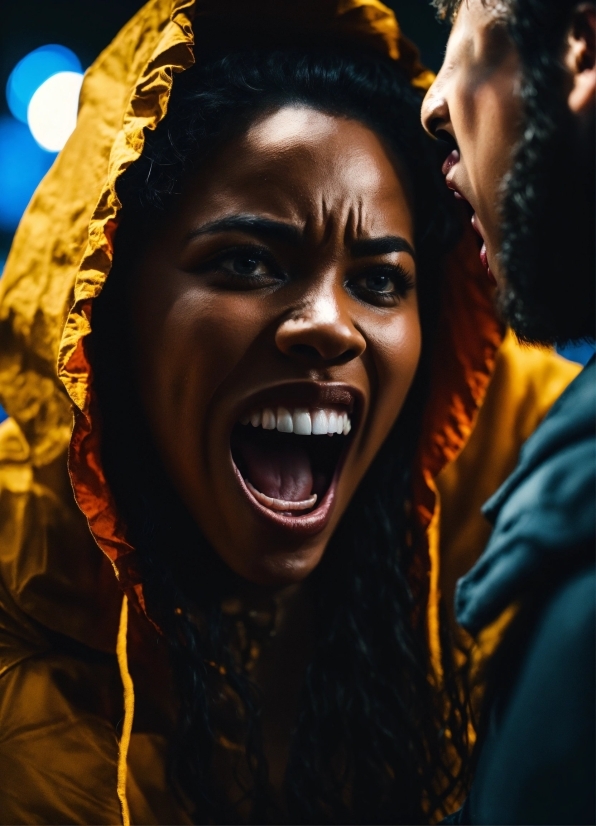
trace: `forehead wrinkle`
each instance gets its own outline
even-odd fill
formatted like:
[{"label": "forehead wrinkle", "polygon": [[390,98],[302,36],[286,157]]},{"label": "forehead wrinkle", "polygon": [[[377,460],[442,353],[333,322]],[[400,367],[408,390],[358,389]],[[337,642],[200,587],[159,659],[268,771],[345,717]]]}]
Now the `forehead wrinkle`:
[{"label": "forehead wrinkle", "polygon": [[313,203],[305,224],[305,234],[317,239],[317,243],[324,245],[337,241],[347,248],[356,240],[371,233],[366,231],[367,219],[367,212],[364,198],[360,197],[355,201],[351,197],[346,200],[342,198],[343,203],[334,206],[322,193],[320,199]]},{"label": "forehead wrinkle", "polygon": [[[220,159],[229,180],[226,189],[230,201],[237,201],[235,189],[244,193],[239,203],[234,203],[235,210],[267,214],[271,217],[293,223],[317,244],[328,244],[332,238],[341,246],[365,234],[372,234],[380,218],[379,232],[385,233],[384,222],[386,201],[405,198],[402,181],[394,160],[378,136],[363,124],[309,110],[283,109],[254,124],[241,140],[241,152],[237,146],[229,157],[224,153]],[[321,142],[312,140],[312,133],[295,127],[311,120],[317,120],[326,139]],[[334,133],[347,128],[356,130],[354,142]],[[269,127],[273,120],[279,128],[272,142]],[[220,201],[224,194],[218,181],[216,196]],[[294,163],[301,173],[294,175]]]}]

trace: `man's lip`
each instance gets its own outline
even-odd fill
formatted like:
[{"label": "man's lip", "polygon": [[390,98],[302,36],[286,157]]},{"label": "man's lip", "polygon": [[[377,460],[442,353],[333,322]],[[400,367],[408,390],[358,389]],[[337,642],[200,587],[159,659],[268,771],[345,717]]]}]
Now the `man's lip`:
[{"label": "man's lip", "polygon": [[460,159],[460,155],[458,150],[454,148],[450,153],[445,160],[442,166],[442,171],[443,175],[447,176],[451,169],[458,163]]},{"label": "man's lip", "polygon": [[326,382],[310,380],[298,380],[268,386],[259,390],[242,400],[236,409],[234,423],[247,413],[260,408],[282,406],[290,408],[300,406],[314,409],[329,407],[342,407],[351,415],[353,428],[355,424],[354,419],[358,419],[364,406],[364,395],[361,390],[342,382]]},{"label": "man's lip", "polygon": [[484,235],[482,226],[479,218],[478,217],[477,213],[474,212],[471,218],[471,224],[473,228],[482,240],[484,240]]},{"label": "man's lip", "polygon": [[484,230],[480,220],[475,212],[472,216],[471,221],[472,226],[483,242],[479,253],[481,262],[493,286],[497,286],[497,281],[490,267],[488,260],[486,243],[484,235]]},{"label": "man's lip", "polygon": [[497,282],[495,277],[491,270],[490,266],[488,262],[487,251],[485,242],[484,242],[480,251],[480,259],[493,286],[497,286]]},{"label": "man's lip", "polygon": [[445,160],[442,167],[442,172],[445,177],[446,186],[453,191],[455,197],[459,200],[469,202],[467,198],[462,192],[460,186],[456,183],[455,178],[457,171],[456,167],[460,159],[459,150],[453,150]]},{"label": "man's lip", "polygon": [[456,198],[464,201],[468,204],[468,199],[462,194],[459,187],[455,181],[452,174],[448,174],[445,179],[446,186],[451,190],[452,190]]},{"label": "man's lip", "polygon": [[[458,150],[453,150],[443,164],[442,169],[447,187],[453,191],[456,198],[462,200],[471,205],[468,199],[461,193],[460,189],[454,179],[456,170],[455,168],[460,159]],[[480,256],[481,262],[487,274],[493,285],[497,285],[495,277],[491,270],[488,262],[486,244],[484,236],[484,230],[476,212],[474,212],[471,219],[471,223],[474,230],[479,235],[483,242],[480,252]]]}]

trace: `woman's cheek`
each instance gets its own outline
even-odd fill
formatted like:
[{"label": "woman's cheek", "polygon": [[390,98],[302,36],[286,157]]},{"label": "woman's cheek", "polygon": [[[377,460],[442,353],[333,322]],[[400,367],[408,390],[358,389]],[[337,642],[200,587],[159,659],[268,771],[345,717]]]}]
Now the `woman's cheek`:
[{"label": "woman's cheek", "polygon": [[376,415],[378,428],[382,433],[381,441],[386,437],[403,405],[413,381],[419,362],[421,350],[421,330],[417,303],[412,297],[397,316],[389,324],[376,326],[371,332],[371,337],[374,341],[374,346],[378,387],[377,411]]}]

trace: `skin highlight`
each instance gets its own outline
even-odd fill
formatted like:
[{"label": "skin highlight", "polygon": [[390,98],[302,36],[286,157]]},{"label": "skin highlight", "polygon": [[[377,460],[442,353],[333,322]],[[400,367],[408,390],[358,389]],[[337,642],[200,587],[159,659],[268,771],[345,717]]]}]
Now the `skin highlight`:
[{"label": "skin highlight", "polygon": [[[420,326],[415,285],[414,232],[409,203],[396,161],[373,132],[358,122],[298,106],[285,106],[258,119],[243,136],[234,138],[196,173],[180,204],[148,248],[136,274],[134,327],[140,392],[158,450],[176,490],[218,554],[233,572],[255,584],[279,587],[302,581],[318,565],[326,546],[357,487],[396,420],[414,378],[420,353]],[[232,431],[253,395],[299,384],[303,386],[348,387],[356,400],[357,418],[328,519],[308,536],[259,517],[240,487],[229,450]],[[366,241],[382,239],[374,249]]]}]

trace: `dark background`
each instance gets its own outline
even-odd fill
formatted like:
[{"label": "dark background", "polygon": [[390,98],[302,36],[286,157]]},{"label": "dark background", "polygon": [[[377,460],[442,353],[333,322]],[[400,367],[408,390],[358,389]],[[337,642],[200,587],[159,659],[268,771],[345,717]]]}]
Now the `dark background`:
[{"label": "dark background", "polygon": [[[35,48],[54,43],[68,47],[78,56],[85,70],[110,42],[119,30],[144,3],[140,0],[0,0],[0,116],[9,113],[6,101],[5,90],[9,74],[19,60]],[[396,13],[404,33],[417,43],[426,65],[436,70],[440,65],[447,36],[447,29],[437,22],[429,0],[394,0],[387,3]],[[0,260],[5,259],[11,242],[11,235],[0,230]]]}]

